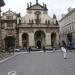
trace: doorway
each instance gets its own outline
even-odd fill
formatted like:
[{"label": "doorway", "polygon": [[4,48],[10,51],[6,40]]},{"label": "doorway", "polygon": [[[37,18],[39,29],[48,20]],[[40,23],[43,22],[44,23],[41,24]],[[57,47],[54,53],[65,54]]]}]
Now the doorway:
[{"label": "doorway", "polygon": [[40,50],[41,46],[41,41],[37,41],[37,46]]},{"label": "doorway", "polygon": [[22,42],[23,48],[27,48],[28,46],[28,35],[29,34],[26,33],[22,34]]},{"label": "doorway", "polygon": [[38,48],[43,48],[44,45],[45,47],[45,33],[43,31],[39,30],[40,31],[36,31],[34,37],[35,35],[35,47]]}]

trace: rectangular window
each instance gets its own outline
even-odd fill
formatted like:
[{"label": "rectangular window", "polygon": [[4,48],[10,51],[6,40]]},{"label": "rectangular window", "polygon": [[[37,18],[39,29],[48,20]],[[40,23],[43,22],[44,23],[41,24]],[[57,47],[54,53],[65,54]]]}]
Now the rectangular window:
[{"label": "rectangular window", "polygon": [[69,26],[67,30],[68,32],[69,34]]},{"label": "rectangular window", "polygon": [[12,30],[6,30],[7,35],[10,36],[15,35],[15,32]]},{"label": "rectangular window", "polygon": [[70,32],[72,30],[71,27],[73,26],[70,26]]},{"label": "rectangular window", "polygon": [[13,23],[7,23],[7,28],[13,28]]},{"label": "rectangular window", "polygon": [[73,24],[72,26],[72,32],[73,30]]}]

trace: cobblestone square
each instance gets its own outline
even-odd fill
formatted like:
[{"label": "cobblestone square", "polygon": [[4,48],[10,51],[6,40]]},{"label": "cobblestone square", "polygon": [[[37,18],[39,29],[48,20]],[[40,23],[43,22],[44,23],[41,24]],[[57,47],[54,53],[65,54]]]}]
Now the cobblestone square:
[{"label": "cobblestone square", "polygon": [[8,72],[12,71],[16,71],[16,74],[19,75],[75,75],[75,52],[68,52],[67,59],[64,59],[62,53],[59,51],[55,51],[57,52],[45,52],[47,53],[41,52],[35,52],[27,53],[23,53],[5,62],[1,64],[0,65],[0,75],[7,75],[8,73]]}]

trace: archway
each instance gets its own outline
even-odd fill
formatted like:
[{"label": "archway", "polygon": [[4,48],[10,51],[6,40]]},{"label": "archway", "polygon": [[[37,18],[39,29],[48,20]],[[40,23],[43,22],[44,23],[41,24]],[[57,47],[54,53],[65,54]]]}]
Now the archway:
[{"label": "archway", "polygon": [[51,46],[54,47],[56,46],[56,33],[53,32],[51,35]]},{"label": "archway", "polygon": [[41,48],[44,46],[45,46],[45,33],[42,31],[39,31],[35,32],[35,36],[34,34],[35,38],[35,46],[40,49]]},{"label": "archway", "polygon": [[22,44],[23,48],[27,48],[28,46],[28,40],[29,38],[27,33],[23,33],[25,34],[22,34]]}]

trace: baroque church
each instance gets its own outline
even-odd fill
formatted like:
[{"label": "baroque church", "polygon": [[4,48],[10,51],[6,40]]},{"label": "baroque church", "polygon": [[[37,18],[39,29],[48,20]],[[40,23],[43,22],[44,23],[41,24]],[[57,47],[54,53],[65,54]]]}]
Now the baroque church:
[{"label": "baroque church", "polygon": [[5,45],[5,40],[3,40],[7,37],[5,36],[9,36],[10,38],[10,36],[15,37],[16,41],[15,42],[15,47],[27,48],[31,46],[31,47],[36,48],[42,48],[44,47],[49,48],[53,46],[56,47],[58,47],[59,43],[59,26],[55,13],[52,18],[48,15],[48,12],[47,5],[43,3],[43,5],[40,5],[38,2],[38,0],[36,0],[36,2],[33,6],[31,2],[28,4],[27,2],[27,14],[23,17],[22,18],[20,14],[21,13],[17,14],[9,9],[9,10],[3,13],[1,19],[1,47],[3,47],[4,48],[6,44]]}]

